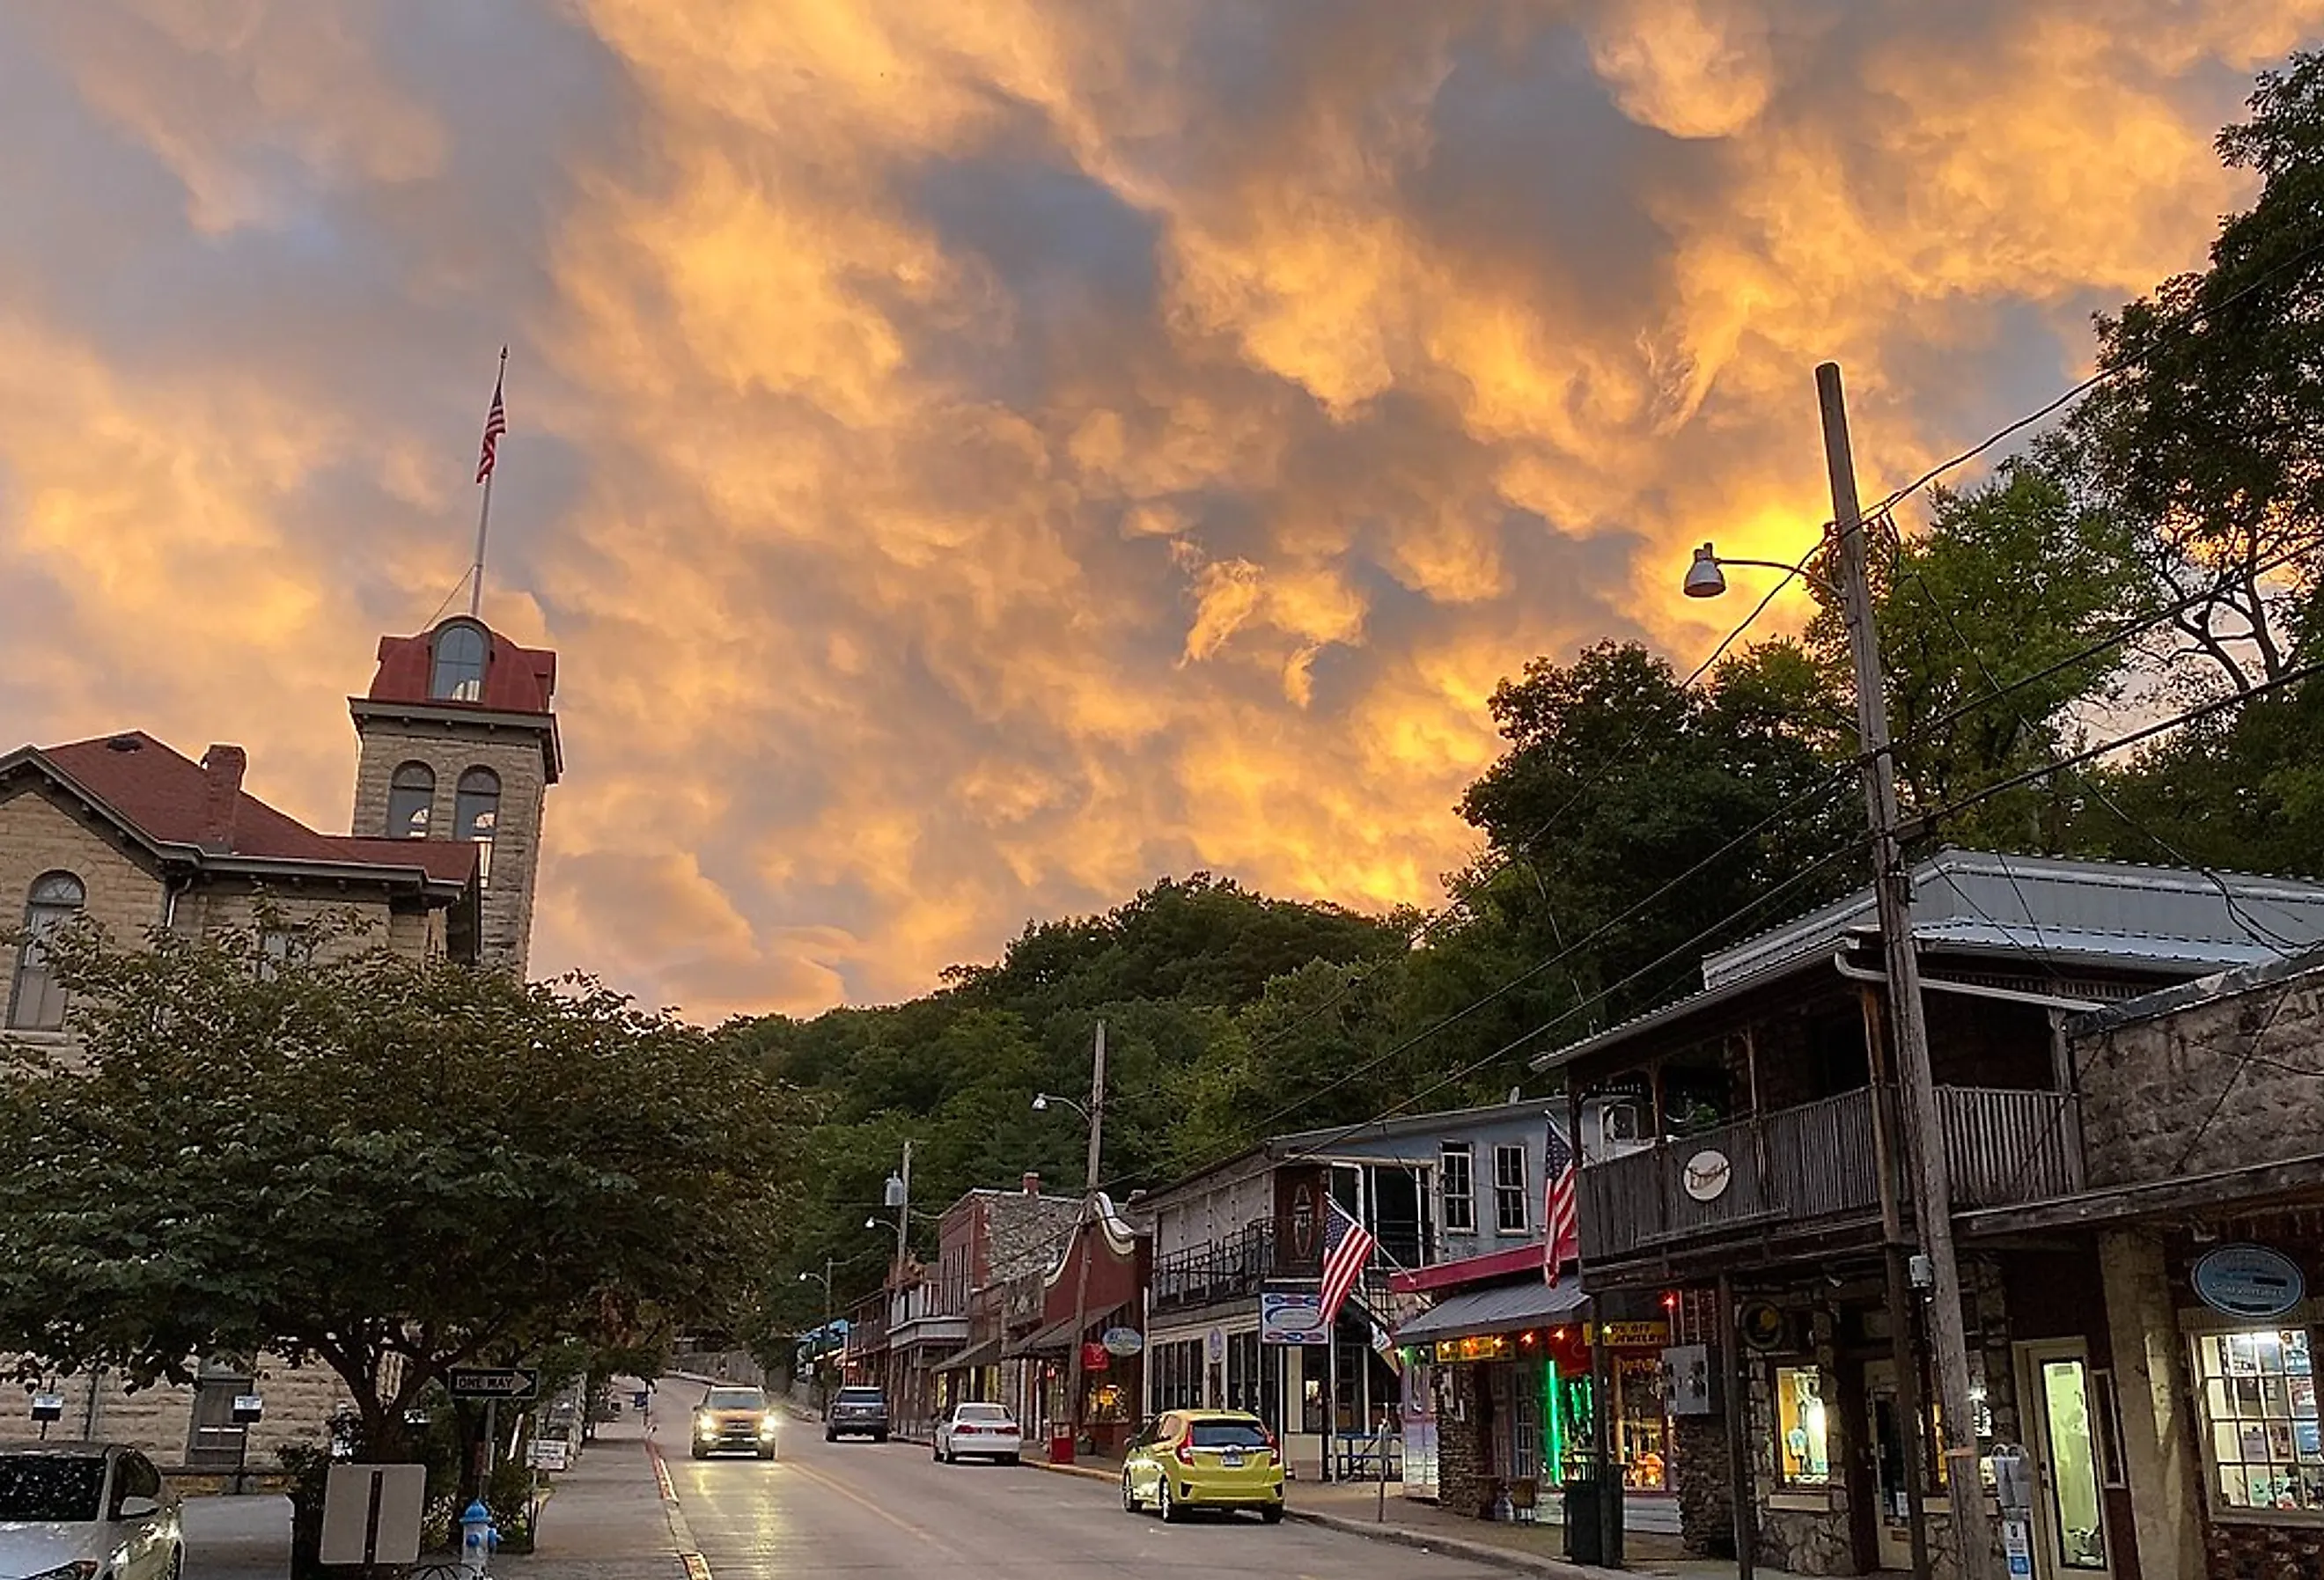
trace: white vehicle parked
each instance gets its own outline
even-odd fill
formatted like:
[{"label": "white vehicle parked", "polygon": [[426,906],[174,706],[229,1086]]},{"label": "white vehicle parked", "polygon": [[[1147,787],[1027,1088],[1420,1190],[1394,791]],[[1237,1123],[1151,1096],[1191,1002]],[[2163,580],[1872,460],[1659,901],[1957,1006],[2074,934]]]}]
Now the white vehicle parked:
[{"label": "white vehicle parked", "polygon": [[955,1464],[962,1455],[986,1456],[1004,1464],[1018,1464],[1023,1447],[1020,1428],[1006,1407],[994,1403],[973,1402],[957,1405],[948,1418],[939,1422],[935,1433],[934,1455],[939,1463]]},{"label": "white vehicle parked", "polygon": [[100,1444],[60,1442],[0,1445],[0,1575],[78,1580],[101,1575],[110,1580],[179,1580],[184,1562],[178,1507],[152,1462],[134,1449]]}]

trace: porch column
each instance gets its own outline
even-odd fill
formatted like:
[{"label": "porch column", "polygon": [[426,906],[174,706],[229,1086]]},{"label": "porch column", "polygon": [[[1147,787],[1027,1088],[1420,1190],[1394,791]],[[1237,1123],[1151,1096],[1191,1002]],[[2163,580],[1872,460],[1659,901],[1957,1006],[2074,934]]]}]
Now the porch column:
[{"label": "porch column", "polygon": [[2201,1464],[2183,1418],[2192,1407],[2160,1234],[2144,1230],[2100,1231],[2098,1246],[2135,1535],[2136,1573],[2143,1580],[2202,1580],[2205,1570],[2200,1510]]}]

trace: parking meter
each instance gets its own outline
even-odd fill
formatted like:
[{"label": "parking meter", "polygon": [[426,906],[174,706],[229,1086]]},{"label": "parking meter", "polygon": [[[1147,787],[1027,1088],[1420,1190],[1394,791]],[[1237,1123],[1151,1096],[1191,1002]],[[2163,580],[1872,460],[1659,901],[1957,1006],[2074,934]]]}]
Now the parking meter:
[{"label": "parking meter", "polygon": [[2006,1573],[2011,1576],[2033,1576],[2030,1520],[2033,1504],[2032,1470],[2020,1448],[2008,1444],[1997,1445],[1990,1460],[2002,1520],[2002,1538]]}]

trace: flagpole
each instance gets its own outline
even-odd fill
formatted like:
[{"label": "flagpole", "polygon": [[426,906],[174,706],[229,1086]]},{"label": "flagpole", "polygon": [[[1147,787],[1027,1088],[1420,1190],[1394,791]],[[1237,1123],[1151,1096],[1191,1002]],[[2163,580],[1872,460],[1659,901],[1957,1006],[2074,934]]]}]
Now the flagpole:
[{"label": "flagpole", "polygon": [[[476,544],[471,576],[470,617],[480,619],[489,527],[489,515],[495,465],[484,473]],[[495,387],[495,402],[499,401],[503,384],[508,350],[505,345],[501,349]]]}]

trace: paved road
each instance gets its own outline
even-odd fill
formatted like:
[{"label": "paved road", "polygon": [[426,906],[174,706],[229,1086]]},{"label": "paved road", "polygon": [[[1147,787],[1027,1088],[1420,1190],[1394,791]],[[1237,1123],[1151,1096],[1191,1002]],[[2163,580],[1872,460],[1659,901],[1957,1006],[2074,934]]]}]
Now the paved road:
[{"label": "paved road", "polygon": [[715,1580],[827,1580],[832,1577],[1007,1575],[1010,1580],[1083,1580],[1259,1572],[1289,1580],[1481,1580],[1505,1572],[1291,1521],[1268,1528],[1251,1515],[1212,1516],[1174,1526],[1121,1512],[1116,1490],[1104,1483],[1028,1466],[937,1465],[925,1446],[846,1441],[829,1446],[813,1423],[786,1420],[775,1462],[687,1457],[687,1414],[700,1391],[667,1379],[658,1390],[656,1429],[686,1523]]},{"label": "paved road", "polygon": [[289,1500],[279,1495],[215,1496],[187,1499],[181,1514],[188,1554],[184,1580],[271,1580],[289,1574],[290,1518]]}]

